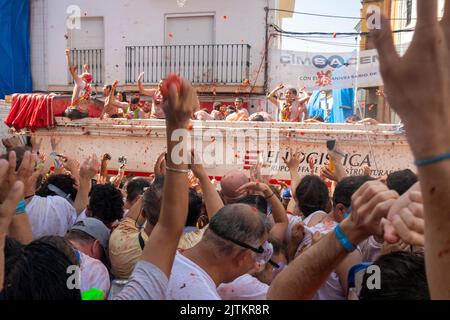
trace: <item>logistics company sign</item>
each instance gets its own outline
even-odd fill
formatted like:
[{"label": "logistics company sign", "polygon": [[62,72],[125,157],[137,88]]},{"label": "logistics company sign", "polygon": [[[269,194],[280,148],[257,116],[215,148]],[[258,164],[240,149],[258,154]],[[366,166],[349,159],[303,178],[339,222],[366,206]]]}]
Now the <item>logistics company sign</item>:
[{"label": "logistics company sign", "polygon": [[273,81],[276,83],[288,83],[300,87],[304,87],[308,90],[327,90],[344,88],[365,87],[375,87],[383,85],[379,69],[378,55],[376,50],[361,51],[358,56],[356,52],[348,53],[315,53],[279,50],[273,51],[271,60],[276,71],[273,75]]}]

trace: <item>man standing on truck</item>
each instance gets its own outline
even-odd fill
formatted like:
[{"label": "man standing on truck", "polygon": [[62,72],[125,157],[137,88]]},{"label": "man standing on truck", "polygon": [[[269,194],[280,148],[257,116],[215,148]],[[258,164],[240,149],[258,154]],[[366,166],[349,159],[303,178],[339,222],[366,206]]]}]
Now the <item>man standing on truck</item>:
[{"label": "man standing on truck", "polygon": [[165,79],[161,79],[158,85],[158,89],[145,89],[142,82],[144,76],[144,72],[143,72],[139,75],[138,79],[138,83],[139,91],[141,95],[148,96],[152,97],[152,108],[150,118],[155,119],[164,119],[166,118],[165,113],[163,109],[163,97],[160,89]]},{"label": "man standing on truck", "polygon": [[66,49],[65,53],[67,62],[69,69],[71,75],[75,84],[71,101],[71,105],[66,109],[63,115],[73,120],[88,117],[88,108],[91,101],[91,94],[92,90],[91,85],[93,78],[92,74],[89,73],[89,66],[84,64],[83,68],[84,72],[80,75],[78,75],[76,68],[72,63],[70,53],[70,49]]},{"label": "man standing on truck", "polygon": [[285,122],[302,122],[308,119],[308,112],[306,106],[306,104],[310,97],[308,93],[304,98],[298,99],[298,92],[295,88],[291,88],[286,91],[284,100],[280,99],[280,98],[277,94],[277,92],[283,89],[284,85],[280,83],[273,91],[269,93],[267,97],[271,103],[275,105],[279,109],[279,114],[278,121]]}]

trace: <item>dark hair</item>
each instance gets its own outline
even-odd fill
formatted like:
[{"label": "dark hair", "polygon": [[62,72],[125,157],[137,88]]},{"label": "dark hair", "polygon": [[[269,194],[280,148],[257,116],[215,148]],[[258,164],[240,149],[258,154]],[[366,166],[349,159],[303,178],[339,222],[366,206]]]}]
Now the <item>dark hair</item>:
[{"label": "dark hair", "polygon": [[347,208],[351,206],[351,199],[353,194],[365,183],[374,179],[368,176],[351,176],[345,178],[339,182],[336,186],[333,196],[333,205],[335,206],[340,203]]},{"label": "dark hair", "polygon": [[293,95],[297,95],[298,93],[297,89],[294,88],[291,88],[287,90],[293,94]]},{"label": "dark hair", "polygon": [[58,195],[55,192],[50,190],[48,186],[53,185],[62,190],[65,194],[70,195],[70,199],[74,202],[77,194],[77,189],[75,188],[76,180],[72,176],[64,174],[51,174],[47,179],[36,192],[36,195],[41,197],[56,196]]},{"label": "dark hair", "polygon": [[369,271],[364,275],[362,288],[360,294],[360,300],[430,300],[429,290],[426,277],[424,256],[420,254],[408,252],[396,252],[381,256],[372,264],[379,267],[381,273],[380,275],[381,287],[378,289],[371,289],[366,286],[370,279],[371,275]]},{"label": "dark hair", "polygon": [[272,244],[273,248],[273,256],[277,255],[282,254],[285,256],[287,256],[287,250],[285,245],[280,240],[270,237],[268,241]]},{"label": "dark hair", "polygon": [[119,95],[121,95],[123,102],[129,102],[127,100],[127,96],[125,92],[118,92]]},{"label": "dark hair", "polygon": [[388,175],[387,178],[386,183],[389,189],[394,190],[400,195],[404,194],[407,191],[418,181],[417,175],[409,169],[400,171],[394,172]]},{"label": "dark hair", "polygon": [[222,105],[222,103],[220,102],[214,102],[213,107],[214,110],[219,111]]},{"label": "dark hair", "polygon": [[267,214],[268,204],[267,205],[267,201],[264,196],[258,195],[248,195],[238,200],[238,203],[245,204],[249,205],[258,209],[261,213],[266,214]]},{"label": "dark hair", "polygon": [[140,97],[133,97],[132,99],[131,97],[131,101],[130,103],[134,105],[135,104],[139,104],[140,100]]},{"label": "dark hair", "polygon": [[185,226],[192,226],[192,227],[196,226],[196,224],[202,212],[202,208],[203,202],[202,196],[193,189],[191,187],[189,190],[189,200],[188,213],[187,220]]},{"label": "dark hair", "polygon": [[[16,252],[13,256],[8,255],[5,260],[5,274],[4,289],[3,293],[6,300],[81,300],[81,293],[79,289],[69,289],[67,285],[68,279],[71,275],[67,273],[70,267],[77,264],[73,257],[75,253],[62,237],[45,237],[34,241],[27,245],[22,247],[20,252]],[[67,254],[71,252],[72,256]]]},{"label": "dark hair", "polygon": [[228,107],[226,111],[229,115],[230,114],[236,113],[236,109],[231,107]]},{"label": "dark hair", "polygon": [[130,203],[132,203],[136,198],[144,193],[144,189],[150,186],[151,182],[147,179],[143,178],[135,178],[128,182],[126,189],[127,196],[126,200]]},{"label": "dark hair", "polygon": [[235,100],[238,100],[243,103],[244,101],[242,97],[236,97]]},{"label": "dark hair", "polygon": [[89,205],[89,209],[91,216],[97,218],[103,222],[106,226],[110,226],[114,221],[122,219],[123,215],[123,208],[124,204],[122,194],[119,190],[112,185],[113,184],[108,183],[103,185],[97,185],[93,186],[90,194]]},{"label": "dark hair", "polygon": [[328,189],[324,181],[320,178],[316,176],[308,175],[302,179],[297,187],[295,192],[298,203],[299,208],[305,217],[307,217],[313,213],[317,211],[326,211],[330,201]]},{"label": "dark hair", "polygon": [[259,114],[259,115],[254,116],[252,120],[253,121],[255,121],[264,122],[265,120],[263,116]]},{"label": "dark hair", "polygon": [[161,208],[163,192],[164,179],[163,175],[157,178],[159,179],[153,182],[146,190],[143,195],[142,209],[147,220],[147,222],[154,226],[156,225],[159,219]]}]

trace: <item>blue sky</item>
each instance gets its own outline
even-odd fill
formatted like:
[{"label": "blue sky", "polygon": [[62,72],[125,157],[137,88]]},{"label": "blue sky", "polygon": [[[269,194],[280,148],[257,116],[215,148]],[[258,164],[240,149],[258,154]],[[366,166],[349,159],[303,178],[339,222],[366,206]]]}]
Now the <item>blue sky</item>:
[{"label": "blue sky", "polygon": [[[304,32],[355,32],[354,28],[357,24],[359,20],[347,19],[340,19],[310,16],[294,14],[292,18],[283,19],[283,28],[285,31]],[[360,0],[296,0],[295,11],[332,15],[355,17],[360,17],[361,4]],[[355,36],[344,39],[330,37],[326,39],[309,39],[315,41],[327,42],[328,44],[319,43],[288,38],[283,38],[283,49],[288,50],[318,52],[344,52],[353,51],[356,44]]]}]

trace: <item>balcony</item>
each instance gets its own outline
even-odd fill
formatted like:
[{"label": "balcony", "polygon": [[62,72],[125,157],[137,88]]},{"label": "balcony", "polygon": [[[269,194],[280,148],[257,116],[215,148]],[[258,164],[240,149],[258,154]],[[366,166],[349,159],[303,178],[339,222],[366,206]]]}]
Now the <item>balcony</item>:
[{"label": "balcony", "polygon": [[176,73],[187,79],[196,85],[207,85],[211,84],[222,85],[241,85],[244,79],[249,79],[250,59],[250,52],[251,46],[247,44],[218,44],[214,45],[174,45],[152,46],[130,46],[126,47],[126,84],[136,84],[138,76],[141,72],[145,72],[144,83],[151,84],[157,84],[161,79],[166,77],[171,73]]},{"label": "balcony", "polygon": [[[71,61],[73,65],[77,67],[78,74],[83,74],[83,67],[86,63],[90,68],[90,72],[93,76],[93,85],[102,85],[104,81],[104,49],[71,49]],[[72,85],[74,82],[71,76],[69,74],[68,84]]]}]

